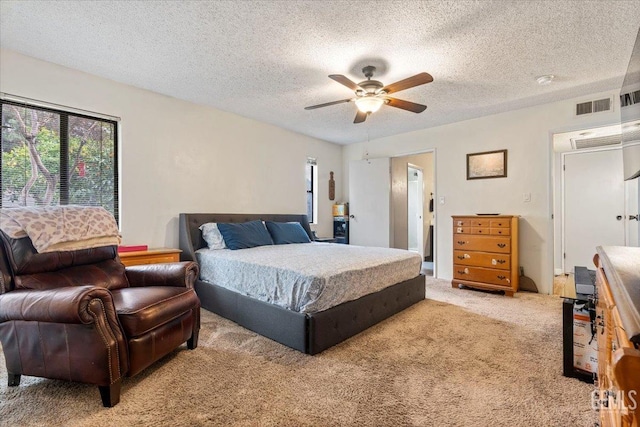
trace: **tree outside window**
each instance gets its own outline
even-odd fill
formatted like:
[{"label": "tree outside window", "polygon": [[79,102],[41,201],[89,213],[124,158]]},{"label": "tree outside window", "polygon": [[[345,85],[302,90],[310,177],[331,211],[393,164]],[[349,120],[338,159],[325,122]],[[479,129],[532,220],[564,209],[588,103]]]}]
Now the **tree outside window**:
[{"label": "tree outside window", "polygon": [[1,101],[2,130],[0,139],[2,162],[0,177],[1,207],[65,205],[69,204],[104,207],[118,219],[117,184],[117,122],[5,101]]}]

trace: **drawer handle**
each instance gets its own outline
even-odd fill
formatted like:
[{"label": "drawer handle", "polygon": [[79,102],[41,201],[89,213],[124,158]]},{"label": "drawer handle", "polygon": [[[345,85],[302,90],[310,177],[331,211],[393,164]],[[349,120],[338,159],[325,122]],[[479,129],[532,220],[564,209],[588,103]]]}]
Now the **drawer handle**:
[{"label": "drawer handle", "polygon": [[460,226],[464,225],[463,224],[463,222],[462,221],[458,221],[457,225]]},{"label": "drawer handle", "polygon": [[495,263],[502,264],[506,263],[506,260],[500,259],[498,260],[494,260],[497,262]]},{"label": "drawer handle", "polygon": [[464,270],[458,270],[457,272],[462,275],[467,274],[469,274],[469,269],[467,268],[462,269]]},{"label": "drawer handle", "polygon": [[457,258],[461,260],[465,259],[465,256],[463,255],[458,255]]},{"label": "drawer handle", "polygon": [[478,230],[478,234],[482,234],[484,232],[482,230]]},{"label": "drawer handle", "polygon": [[502,234],[502,232],[500,229],[497,234]]},{"label": "drawer handle", "polygon": [[506,276],[502,275],[500,275],[496,277],[500,280],[505,280],[506,278]]},{"label": "drawer handle", "polygon": [[497,246],[501,248],[507,247],[506,246],[506,244],[502,243],[498,243]]},{"label": "drawer handle", "polygon": [[467,243],[466,241],[459,241],[457,242],[459,245],[463,245]]}]

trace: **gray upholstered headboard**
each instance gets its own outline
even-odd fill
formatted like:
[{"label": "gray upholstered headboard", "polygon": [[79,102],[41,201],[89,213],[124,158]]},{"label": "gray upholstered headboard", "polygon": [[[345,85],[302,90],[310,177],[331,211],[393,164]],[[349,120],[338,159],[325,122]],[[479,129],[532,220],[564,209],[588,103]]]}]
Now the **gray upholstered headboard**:
[{"label": "gray upholstered headboard", "polygon": [[235,214],[213,213],[181,213],[179,216],[179,247],[182,251],[181,256],[181,261],[196,261],[195,251],[206,246],[206,242],[202,239],[202,234],[199,228],[202,224],[210,222],[223,223],[239,223],[256,220],[280,222],[299,222],[303,227],[312,241],[314,238],[308,223],[307,215],[303,214]]}]

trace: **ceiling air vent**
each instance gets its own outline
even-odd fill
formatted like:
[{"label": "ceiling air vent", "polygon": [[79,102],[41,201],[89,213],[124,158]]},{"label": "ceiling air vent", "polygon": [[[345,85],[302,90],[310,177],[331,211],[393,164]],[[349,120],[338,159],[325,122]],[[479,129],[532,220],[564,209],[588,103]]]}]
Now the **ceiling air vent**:
[{"label": "ceiling air vent", "polygon": [[610,111],[612,106],[612,97],[580,103],[576,104],[576,116],[580,116],[599,112]]},{"label": "ceiling air vent", "polygon": [[620,95],[620,99],[621,107],[625,107],[640,103],[640,90],[635,91]]},{"label": "ceiling air vent", "polygon": [[576,139],[571,137],[572,148],[577,150],[582,149],[602,147],[604,146],[619,145],[621,144],[621,134],[612,135],[597,137]]}]

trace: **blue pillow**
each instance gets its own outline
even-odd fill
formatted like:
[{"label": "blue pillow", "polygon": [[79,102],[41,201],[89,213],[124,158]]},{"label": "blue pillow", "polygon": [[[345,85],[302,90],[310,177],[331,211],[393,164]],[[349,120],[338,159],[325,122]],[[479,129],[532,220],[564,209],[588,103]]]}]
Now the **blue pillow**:
[{"label": "blue pillow", "polygon": [[218,229],[222,235],[225,243],[228,248],[233,250],[249,248],[266,245],[272,245],[273,243],[269,233],[261,221],[250,221],[243,223],[218,223]]},{"label": "blue pillow", "polygon": [[311,242],[307,233],[299,222],[282,223],[266,221],[265,224],[273,240],[274,244],[309,243]]}]

